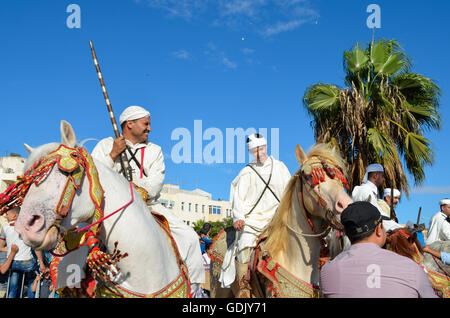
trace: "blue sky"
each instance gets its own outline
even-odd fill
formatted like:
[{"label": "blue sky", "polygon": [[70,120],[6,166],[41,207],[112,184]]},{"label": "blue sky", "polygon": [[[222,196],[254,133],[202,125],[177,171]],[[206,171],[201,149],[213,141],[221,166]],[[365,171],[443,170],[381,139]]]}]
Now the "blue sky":
[{"label": "blue sky", "polygon": [[[442,90],[441,107],[442,129],[424,134],[434,142],[435,165],[426,168],[426,180],[418,189],[410,176],[411,192],[409,199],[404,196],[397,209],[400,221],[416,220],[418,209],[422,207],[422,221],[428,225],[429,218],[439,209],[438,200],[450,196],[450,174],[448,169],[449,103],[450,84],[448,80],[450,43],[449,38],[450,23],[448,16],[450,5],[449,1],[397,1],[227,0],[122,0],[118,1],[94,0],[45,0],[5,0],[0,2],[0,97],[2,137],[0,144],[0,156],[13,152],[26,156],[23,142],[36,146],[52,141],[58,141],[60,120],[65,119],[72,124],[79,140],[104,138],[113,134],[91,57],[89,39],[94,42],[113,108],[117,117],[127,105],[142,105],[152,112],[152,130],[149,140],[163,147],[166,165],[166,183],[176,183],[187,189],[200,188],[213,194],[214,198],[228,199],[230,183],[244,165],[240,163],[174,163],[170,153],[178,141],[170,139],[176,128],[184,128],[194,134],[194,120],[201,120],[203,129],[216,128],[225,135],[226,128],[277,128],[279,132],[279,157],[293,174],[298,167],[293,150],[298,142],[305,150],[314,144],[313,131],[301,101],[306,88],[320,81],[342,86],[344,77],[342,62],[343,52],[358,42],[369,42],[373,33],[366,25],[368,4],[376,3],[381,8],[381,29],[376,29],[375,37],[397,39],[414,62],[413,70],[435,80]],[[65,12],[70,3],[80,6],[81,28],[69,28],[66,21],[72,12]],[[85,147],[91,151],[97,141],[86,141]],[[204,140],[203,148],[210,142]]]}]

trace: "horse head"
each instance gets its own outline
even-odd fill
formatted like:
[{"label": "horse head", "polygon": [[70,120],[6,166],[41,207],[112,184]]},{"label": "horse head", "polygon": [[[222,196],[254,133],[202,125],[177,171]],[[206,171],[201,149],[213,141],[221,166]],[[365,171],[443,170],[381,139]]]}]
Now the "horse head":
[{"label": "horse head", "polygon": [[55,143],[46,144],[36,148],[32,148],[27,145],[24,146],[30,154],[25,164],[25,174],[19,179],[18,188],[22,188],[21,194],[23,200],[19,216],[16,222],[15,229],[21,236],[26,244],[37,250],[47,250],[55,247],[58,240],[58,234],[63,230],[74,228],[77,224],[90,218],[95,210],[95,205],[89,197],[89,182],[83,182],[86,177],[84,171],[85,167],[83,154],[78,151],[75,134],[70,124],[65,121],[61,121],[61,144]]},{"label": "horse head", "polygon": [[304,238],[321,238],[327,235],[331,228],[342,230],[342,226],[340,222],[340,216],[343,210],[353,201],[345,191],[344,187],[347,183],[345,175],[345,165],[344,161],[335,149],[325,144],[316,144],[307,155],[298,144],[294,152],[301,167],[291,178],[286,188],[276,213],[267,229],[268,236],[266,245],[274,253],[279,255],[284,253],[288,247],[288,242],[289,233],[292,232]]},{"label": "horse head", "polygon": [[344,229],[340,222],[340,216],[343,210],[353,201],[346,192],[344,187],[348,188],[348,183],[346,179],[346,166],[344,161],[335,148],[332,148],[326,144],[316,144],[307,155],[298,144],[295,151],[297,160],[301,167],[294,176],[297,185],[296,190],[299,201],[307,217],[317,217],[323,220],[325,224],[339,230]]},{"label": "horse head", "polygon": [[388,249],[396,253],[414,260],[419,261],[422,254],[423,254],[423,250],[422,246],[417,238],[417,234],[413,230],[406,228],[400,228],[392,231],[392,233],[389,233],[386,239],[386,245]]}]

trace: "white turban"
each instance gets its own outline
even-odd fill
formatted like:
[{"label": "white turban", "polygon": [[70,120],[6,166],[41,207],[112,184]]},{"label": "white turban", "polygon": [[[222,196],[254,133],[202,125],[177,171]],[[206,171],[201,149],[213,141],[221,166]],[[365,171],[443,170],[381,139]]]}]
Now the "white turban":
[{"label": "white turban", "polygon": [[439,204],[440,206],[450,204],[450,199],[446,199],[448,198],[440,200]]},{"label": "white turban", "polygon": [[120,125],[129,120],[134,120],[142,118],[149,117],[150,116],[150,112],[139,106],[128,106],[122,113],[119,118]]},{"label": "white turban", "polygon": [[365,183],[368,181],[368,174],[371,172],[384,172],[384,169],[382,165],[378,164],[374,163],[376,164],[370,164],[367,168],[362,182]]},{"label": "white turban", "polygon": [[[389,196],[390,198],[391,194],[391,188],[385,188],[384,191],[384,197]],[[393,194],[394,197],[399,197],[401,196],[401,192],[397,189],[394,189]]]},{"label": "white turban", "polygon": [[248,149],[252,149],[257,147],[267,145],[267,140],[262,136],[260,134],[258,138],[257,134],[253,134],[249,136],[248,135],[247,141]]}]

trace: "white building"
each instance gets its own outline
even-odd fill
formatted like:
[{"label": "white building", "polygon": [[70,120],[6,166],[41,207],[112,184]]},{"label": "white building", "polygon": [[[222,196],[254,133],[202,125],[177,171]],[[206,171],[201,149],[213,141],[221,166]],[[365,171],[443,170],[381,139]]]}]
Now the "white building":
[{"label": "white building", "polygon": [[187,225],[192,226],[194,222],[201,220],[209,222],[221,221],[226,218],[231,217],[231,206],[230,202],[219,199],[217,200],[213,200],[211,194],[199,189],[197,189],[190,191],[180,189],[179,185],[165,184],[161,192],[159,200],[163,205],[172,210],[174,214],[181,218]]},{"label": "white building", "polygon": [[18,176],[22,175],[25,162],[26,159],[17,154],[11,153],[11,155],[4,157],[0,157],[0,193],[4,192],[10,185],[16,182]]}]

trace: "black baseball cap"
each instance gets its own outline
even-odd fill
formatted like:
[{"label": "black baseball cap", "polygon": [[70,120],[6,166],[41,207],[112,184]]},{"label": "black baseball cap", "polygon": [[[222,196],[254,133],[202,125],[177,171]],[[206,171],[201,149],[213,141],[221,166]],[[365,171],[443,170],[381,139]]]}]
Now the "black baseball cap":
[{"label": "black baseball cap", "polygon": [[389,220],[391,219],[381,214],[377,208],[369,202],[365,201],[359,201],[350,204],[344,210],[341,215],[341,222],[344,227],[345,231],[348,236],[357,236],[363,234],[372,230],[383,220]]}]

